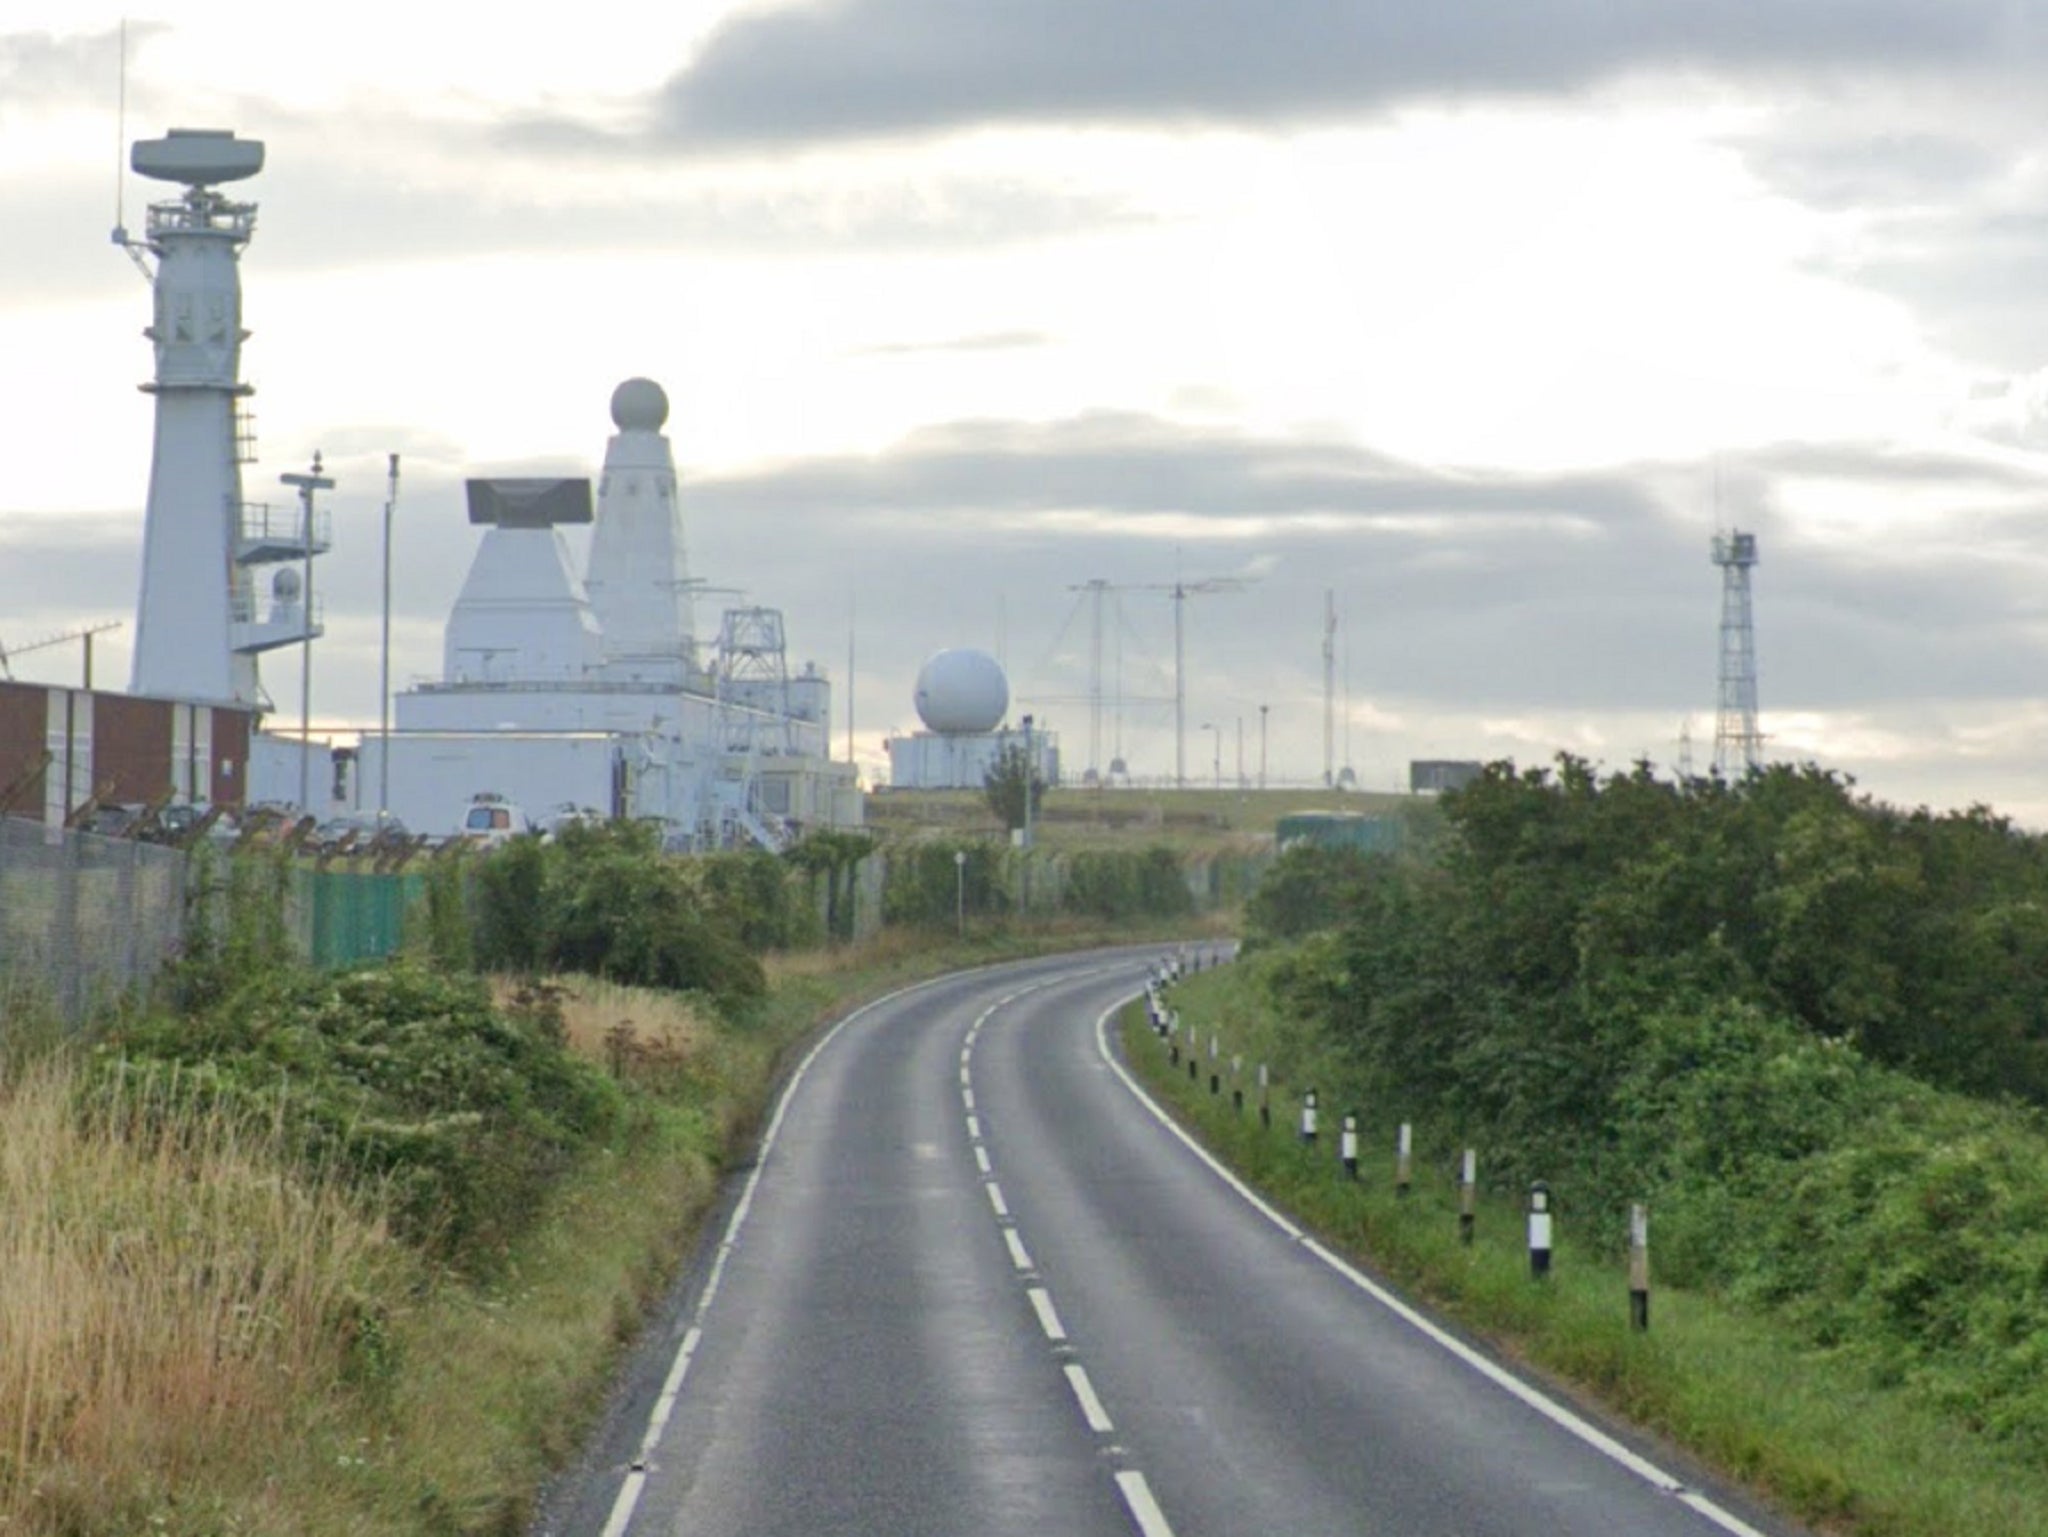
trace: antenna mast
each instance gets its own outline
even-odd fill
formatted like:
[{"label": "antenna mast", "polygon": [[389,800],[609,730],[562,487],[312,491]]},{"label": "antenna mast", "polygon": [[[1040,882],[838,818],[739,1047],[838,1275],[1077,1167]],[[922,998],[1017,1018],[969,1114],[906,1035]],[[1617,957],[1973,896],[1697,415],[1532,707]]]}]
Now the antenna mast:
[{"label": "antenna mast", "polygon": [[1755,535],[1733,530],[1713,538],[1712,560],[1723,572],[1723,591],[1721,615],[1719,696],[1713,766],[1715,774],[1723,777],[1761,767],[1762,735],[1759,728],[1756,659],[1750,573],[1758,559]]}]

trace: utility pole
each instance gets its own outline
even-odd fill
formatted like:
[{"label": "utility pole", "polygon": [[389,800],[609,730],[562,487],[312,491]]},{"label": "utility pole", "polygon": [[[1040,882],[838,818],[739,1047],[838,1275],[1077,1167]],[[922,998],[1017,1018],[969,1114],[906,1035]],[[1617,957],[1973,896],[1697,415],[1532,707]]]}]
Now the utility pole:
[{"label": "utility pole", "polygon": [[389,809],[389,755],[391,703],[390,660],[393,519],[399,484],[399,455],[394,452],[388,458],[388,492],[383,511],[382,596],[380,659],[380,735],[378,828],[381,835]]},{"label": "utility pole", "polygon": [[1269,705],[1263,703],[1259,706],[1260,726],[1259,786],[1262,791],[1267,788],[1267,730]]},{"label": "utility pole", "polygon": [[1333,589],[1325,589],[1325,616],[1322,655],[1324,667],[1324,732],[1323,783],[1326,788],[1334,786],[1334,736],[1335,638],[1337,626]]}]

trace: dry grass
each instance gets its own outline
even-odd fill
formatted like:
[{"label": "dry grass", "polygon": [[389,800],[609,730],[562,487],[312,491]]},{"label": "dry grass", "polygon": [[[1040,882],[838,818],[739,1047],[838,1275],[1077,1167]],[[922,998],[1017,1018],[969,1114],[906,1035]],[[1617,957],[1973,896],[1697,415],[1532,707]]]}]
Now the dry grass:
[{"label": "dry grass", "polygon": [[[630,987],[581,975],[563,975],[552,980],[560,990],[559,1003],[570,1048],[592,1060],[609,1061],[624,1040],[641,1049],[657,1049],[681,1057],[702,1051],[718,1030],[717,1022],[683,994]],[[493,985],[503,1004],[503,988],[513,985],[501,981]]]},{"label": "dry grass", "polygon": [[25,1533],[171,1529],[163,1512],[174,1502],[190,1514],[209,1488],[261,1489],[264,1458],[309,1396],[342,1385],[379,1318],[364,1286],[393,1252],[380,1226],[365,1220],[340,1193],[283,1178],[275,1128],[198,1102],[167,1077],[83,1100],[76,1069],[56,1057],[16,1069],[0,1087],[0,1528]]}]

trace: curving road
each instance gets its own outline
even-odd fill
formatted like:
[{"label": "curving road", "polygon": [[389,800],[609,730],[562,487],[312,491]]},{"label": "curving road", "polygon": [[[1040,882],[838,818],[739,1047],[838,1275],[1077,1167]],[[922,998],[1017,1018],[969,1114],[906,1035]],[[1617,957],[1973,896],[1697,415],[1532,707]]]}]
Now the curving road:
[{"label": "curving road", "polygon": [[644,1352],[582,1474],[558,1489],[539,1530],[562,1537],[839,1533],[1218,1537],[1258,1532],[1416,1537],[1776,1537],[1793,1531],[1722,1494],[1681,1485],[1667,1462],[1589,1424],[1410,1312],[1235,1186],[1156,1113],[1113,1059],[1100,1022],[1142,984],[1150,952],[1068,957],[954,975],[871,1004],[825,1039],[794,1077],[751,1170],[678,1295],[673,1325]]}]

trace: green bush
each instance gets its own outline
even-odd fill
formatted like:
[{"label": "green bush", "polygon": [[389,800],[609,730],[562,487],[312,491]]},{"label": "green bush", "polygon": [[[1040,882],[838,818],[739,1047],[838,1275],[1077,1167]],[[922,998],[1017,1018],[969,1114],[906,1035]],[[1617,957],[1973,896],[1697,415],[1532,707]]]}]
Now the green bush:
[{"label": "green bush", "polygon": [[609,1140],[621,1127],[625,1101],[609,1077],[566,1051],[557,1021],[496,1013],[481,980],[404,963],[337,976],[282,969],[245,986],[202,1015],[138,1024],[110,1040],[95,1055],[103,1089],[175,1071],[168,1093],[213,1097],[277,1117],[297,1155],[310,1167],[384,1190],[401,1234],[462,1263],[485,1264],[534,1214],[538,1200],[581,1150]]}]

